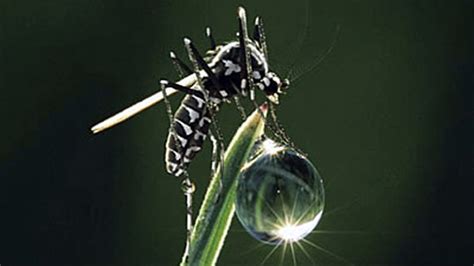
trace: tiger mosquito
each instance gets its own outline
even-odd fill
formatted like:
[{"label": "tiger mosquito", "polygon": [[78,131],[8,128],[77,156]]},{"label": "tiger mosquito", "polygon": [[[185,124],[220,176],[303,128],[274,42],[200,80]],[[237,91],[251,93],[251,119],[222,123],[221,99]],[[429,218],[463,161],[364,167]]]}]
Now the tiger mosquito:
[{"label": "tiger mosquito", "polygon": [[[215,114],[224,102],[235,101],[244,118],[245,112],[239,102],[239,96],[247,97],[258,107],[255,98],[255,87],[262,91],[271,104],[279,104],[279,95],[285,92],[289,85],[288,79],[282,79],[270,69],[268,62],[268,54],[262,18],[255,17],[254,29],[252,39],[248,35],[246,13],[244,7],[238,7],[238,14],[239,28],[236,39],[221,45],[217,45],[210,29],[206,27],[206,35],[210,42],[210,47],[204,58],[189,38],[184,38],[184,44],[191,64],[191,68],[172,51],[169,55],[179,74],[184,77],[176,83],[165,79],[160,80],[161,91],[131,106],[98,124],[92,127],[93,133],[99,133],[164,100],[167,106],[167,112],[171,123],[166,145],[165,160],[167,172],[177,177],[184,177],[183,186],[186,197],[188,221],[187,226],[189,236],[192,226],[191,195],[194,189],[187,173],[187,168],[195,156],[201,150],[206,137],[210,135],[214,145],[213,157],[217,157],[216,150],[220,148],[220,162],[222,162],[223,150],[223,140],[216,122]],[[169,102],[168,97],[179,91],[186,94],[177,111],[173,114]],[[275,117],[272,117],[280,136],[286,136],[278,127]],[[222,147],[216,149],[216,143]],[[213,166],[213,171],[218,167]]]}]

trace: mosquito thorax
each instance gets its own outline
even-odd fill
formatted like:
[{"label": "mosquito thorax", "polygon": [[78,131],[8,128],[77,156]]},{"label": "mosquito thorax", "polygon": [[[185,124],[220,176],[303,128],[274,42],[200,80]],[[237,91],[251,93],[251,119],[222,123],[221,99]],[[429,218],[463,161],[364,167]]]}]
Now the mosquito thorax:
[{"label": "mosquito thorax", "polygon": [[[215,55],[210,65],[214,67],[214,71],[223,83],[229,84],[232,89],[228,95],[219,95],[225,98],[237,94],[234,92],[239,91],[242,95],[247,95],[248,85],[242,78],[241,71],[242,71],[241,66],[240,47],[239,42],[235,41],[219,47],[219,49],[213,53]],[[252,66],[252,70],[251,75],[254,86],[263,92],[268,99],[273,103],[278,104],[278,94],[284,93],[290,82],[286,79],[281,80],[277,74],[269,70],[268,63],[263,52],[256,43],[251,41],[249,44]]]},{"label": "mosquito thorax", "polygon": [[[246,70],[242,69],[243,64],[240,54],[240,46],[238,41],[234,41],[224,45],[213,51],[209,51],[205,54],[213,55],[209,65],[212,69],[220,83],[224,85],[225,90],[221,90],[218,95],[210,95],[221,98],[228,98],[237,94],[241,94],[245,96],[249,90],[247,82],[242,72]],[[263,52],[256,43],[251,40],[248,46],[250,51],[251,69],[251,77],[255,87],[264,92],[268,99],[274,103],[278,103],[278,94],[282,92],[283,83],[276,73],[270,71],[267,61]],[[210,81],[206,80],[206,81],[210,86]]]}]

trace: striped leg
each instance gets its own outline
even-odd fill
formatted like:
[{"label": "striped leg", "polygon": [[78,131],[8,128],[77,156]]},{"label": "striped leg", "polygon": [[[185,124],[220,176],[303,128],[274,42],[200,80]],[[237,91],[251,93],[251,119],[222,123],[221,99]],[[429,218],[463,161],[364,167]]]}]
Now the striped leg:
[{"label": "striped leg", "polygon": [[[193,228],[193,194],[195,190],[195,185],[189,177],[187,171],[183,170],[182,176],[184,176],[181,186],[183,192],[185,197],[186,211],[186,228],[187,234],[186,241],[186,245],[184,255],[185,253],[186,261],[189,254],[190,247],[191,235]],[[166,90],[166,82],[160,82],[162,93],[163,91],[164,100],[166,105],[167,111],[168,116],[170,121],[170,130],[169,134],[175,137],[175,141],[178,142],[176,132],[174,132],[174,123],[173,114],[170,103],[167,97]],[[182,165],[177,166],[182,168]]]},{"label": "striped leg", "polygon": [[258,43],[264,54],[266,60],[268,61],[268,53],[266,41],[266,37],[264,32],[263,21],[260,17],[257,16],[255,19],[254,30],[254,34],[253,39],[258,42]]},{"label": "striped leg", "polygon": [[190,247],[191,238],[191,234],[193,229],[193,194],[195,190],[195,186],[193,182],[191,181],[189,177],[187,177],[182,181],[181,188],[185,196],[186,206],[186,228],[187,234],[185,250],[184,255],[185,253],[186,260],[188,259]]},{"label": "striped leg", "polygon": [[216,43],[214,38],[212,34],[211,28],[210,27],[206,27],[206,36],[209,38],[210,44],[211,49],[214,50],[216,49]]},{"label": "striped leg", "polygon": [[247,116],[244,106],[241,104],[240,99],[238,95],[235,95],[233,98],[235,104],[240,113],[243,120],[244,120],[248,117]]},{"label": "striped leg", "polygon": [[217,151],[218,147],[218,142],[211,130],[209,132],[210,138],[212,145],[211,165],[211,176],[215,176],[214,175],[217,169],[218,164],[217,157],[218,156]]},{"label": "striped leg", "polygon": [[189,88],[163,79],[164,80],[160,80],[160,84],[163,86],[168,87],[170,87],[185,93],[202,97],[202,93],[199,91],[192,89]]},{"label": "striped leg", "polygon": [[[214,134],[211,129],[210,131],[209,129],[209,133],[212,144],[212,148],[211,169],[211,176],[214,177],[216,173],[219,166],[220,164],[221,168],[221,176],[223,176],[223,166],[224,160],[225,150],[223,150],[223,145],[220,144],[218,140],[214,135]],[[218,196],[221,193],[223,185],[222,184],[222,178],[221,178],[217,180],[219,181],[218,191]],[[220,199],[220,196],[216,197]]]},{"label": "striped leg", "polygon": [[286,133],[284,129],[279,122],[277,118],[276,111],[276,106],[271,101],[269,105],[269,106],[272,123],[272,124],[268,123],[268,125],[270,129],[275,135],[278,139],[278,140],[301,153],[301,154],[305,154],[294,145],[290,138]]},{"label": "striped leg", "polygon": [[239,28],[239,35],[240,57],[241,67],[243,71],[240,72],[241,83],[240,86],[242,91],[248,88],[250,92],[250,99],[253,100],[255,99],[255,95],[253,83],[253,79],[249,75],[252,71],[251,58],[250,51],[247,46],[249,40],[247,28],[247,25],[245,9],[240,6],[238,10]]},{"label": "striped leg", "polygon": [[199,72],[199,68],[203,69],[206,73],[214,86],[215,89],[220,90],[222,89],[222,87],[216,76],[209,66],[205,61],[194,45],[189,38],[185,38],[184,41],[190,60],[193,64],[195,72],[197,73]]},{"label": "striped leg", "polygon": [[222,146],[214,135],[214,134],[210,129],[209,133],[212,145],[211,169],[212,175],[213,176],[214,176],[217,170],[219,165],[222,165],[225,151],[222,148]]},{"label": "striped leg", "polygon": [[253,104],[256,109],[261,113],[262,117],[265,117],[261,111],[258,104],[255,99],[255,92],[254,87],[253,80],[248,73],[252,73],[252,68],[249,49],[247,49],[247,44],[249,40],[247,28],[247,23],[245,9],[240,6],[238,10],[239,28],[239,35],[240,53],[240,57],[242,64],[242,69],[245,69],[241,73],[242,82],[246,81],[248,89],[250,93],[250,97],[249,97]]}]

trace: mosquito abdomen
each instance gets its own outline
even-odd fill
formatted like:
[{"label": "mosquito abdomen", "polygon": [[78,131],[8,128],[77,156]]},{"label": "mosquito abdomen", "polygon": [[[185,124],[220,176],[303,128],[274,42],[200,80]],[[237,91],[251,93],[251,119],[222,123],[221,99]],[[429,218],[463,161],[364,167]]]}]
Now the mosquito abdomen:
[{"label": "mosquito abdomen", "polygon": [[211,120],[209,112],[207,110],[204,98],[199,95],[187,95],[183,100],[174,117],[170,132],[167,139],[165,159],[166,163],[166,168],[169,173],[179,177],[186,171],[187,167],[197,153],[201,150],[208,133]]}]

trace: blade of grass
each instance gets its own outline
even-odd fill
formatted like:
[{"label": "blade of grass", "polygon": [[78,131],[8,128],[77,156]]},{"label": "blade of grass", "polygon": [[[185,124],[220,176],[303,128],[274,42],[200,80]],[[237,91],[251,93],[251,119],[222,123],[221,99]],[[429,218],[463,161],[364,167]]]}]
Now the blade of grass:
[{"label": "blade of grass", "polygon": [[183,256],[181,266],[190,265],[214,265],[219,255],[232,220],[234,214],[235,208],[234,204],[236,195],[237,180],[240,170],[247,161],[250,152],[256,140],[263,135],[265,119],[262,115],[266,115],[267,109],[266,103],[253,112],[239,128],[233,137],[225,153],[223,165],[223,171],[217,170],[210,183],[196,220],[196,224],[191,235],[189,257]]}]

